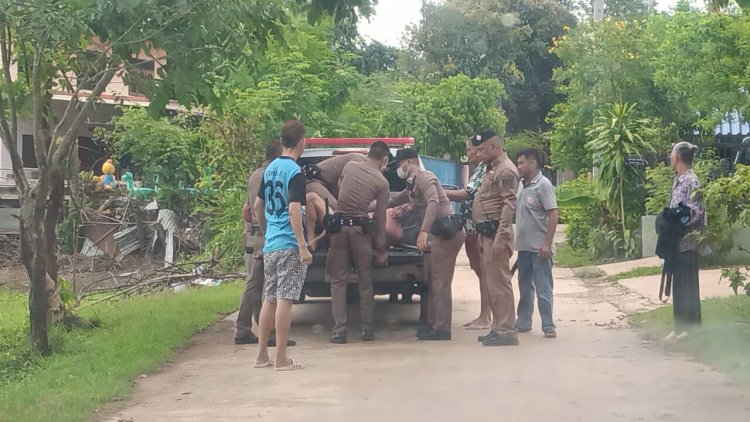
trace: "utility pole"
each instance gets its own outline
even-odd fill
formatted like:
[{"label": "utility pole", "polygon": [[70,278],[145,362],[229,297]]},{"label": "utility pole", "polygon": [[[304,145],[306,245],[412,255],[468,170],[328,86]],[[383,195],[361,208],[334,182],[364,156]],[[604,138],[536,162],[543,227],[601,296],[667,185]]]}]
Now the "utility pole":
[{"label": "utility pole", "polygon": [[604,19],[604,0],[593,0],[594,7],[593,16],[595,21],[600,21]]}]

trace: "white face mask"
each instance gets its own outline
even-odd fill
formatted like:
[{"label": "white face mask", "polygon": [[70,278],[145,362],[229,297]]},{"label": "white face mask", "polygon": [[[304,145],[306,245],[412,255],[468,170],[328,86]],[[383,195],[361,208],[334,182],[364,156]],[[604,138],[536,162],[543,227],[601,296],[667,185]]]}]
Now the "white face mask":
[{"label": "white face mask", "polygon": [[403,167],[398,167],[397,170],[397,176],[402,179],[406,179],[408,175],[409,174],[405,171],[404,171]]}]

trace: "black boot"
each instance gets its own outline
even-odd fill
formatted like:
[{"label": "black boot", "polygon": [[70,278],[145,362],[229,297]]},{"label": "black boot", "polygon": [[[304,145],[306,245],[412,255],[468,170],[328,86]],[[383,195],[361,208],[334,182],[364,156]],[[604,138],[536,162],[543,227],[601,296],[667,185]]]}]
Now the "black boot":
[{"label": "black boot", "polygon": [[421,324],[417,330],[417,336],[421,335],[422,334],[426,334],[432,331],[432,327],[430,325],[426,324]]},{"label": "black boot", "polygon": [[418,337],[419,340],[451,340],[451,332],[447,332],[439,331],[434,329],[427,333],[419,334]]},{"label": "black boot", "polygon": [[362,341],[374,341],[374,329],[370,327],[367,327],[362,329],[361,338]]},{"label": "black boot", "polygon": [[258,344],[259,340],[257,336],[255,336],[252,332],[247,335],[239,338],[235,337],[234,340],[234,344],[239,345]]},{"label": "black boot", "polygon": [[486,335],[482,336],[478,336],[477,341],[479,342],[483,342],[489,339],[496,337],[498,335],[495,331],[491,331]]},{"label": "black boot", "polygon": [[496,336],[485,340],[481,343],[485,346],[512,346],[519,345],[518,335],[496,335]]},{"label": "black boot", "polygon": [[347,342],[347,332],[345,331],[340,331],[338,332],[334,332],[329,341],[334,344],[346,344]]}]

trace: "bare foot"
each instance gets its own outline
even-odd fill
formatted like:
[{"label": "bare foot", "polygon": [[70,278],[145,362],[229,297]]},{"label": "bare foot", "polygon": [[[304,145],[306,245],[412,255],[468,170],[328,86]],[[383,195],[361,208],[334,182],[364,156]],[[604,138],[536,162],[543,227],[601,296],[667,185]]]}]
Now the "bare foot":
[{"label": "bare foot", "polygon": [[485,330],[490,328],[490,321],[486,319],[482,318],[478,318],[473,321],[463,324],[463,327],[467,330]]}]

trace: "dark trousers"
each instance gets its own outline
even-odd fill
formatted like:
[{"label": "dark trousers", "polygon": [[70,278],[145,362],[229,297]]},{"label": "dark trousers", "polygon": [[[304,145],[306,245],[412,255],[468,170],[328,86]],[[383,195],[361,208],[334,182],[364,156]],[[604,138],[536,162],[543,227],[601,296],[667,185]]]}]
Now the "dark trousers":
[{"label": "dark trousers", "polygon": [[701,310],[699,290],[699,256],[697,252],[693,251],[687,251],[679,254],[677,258],[675,275],[673,283],[673,311],[675,322],[675,326],[678,331],[683,331],[689,328],[701,325]]}]

